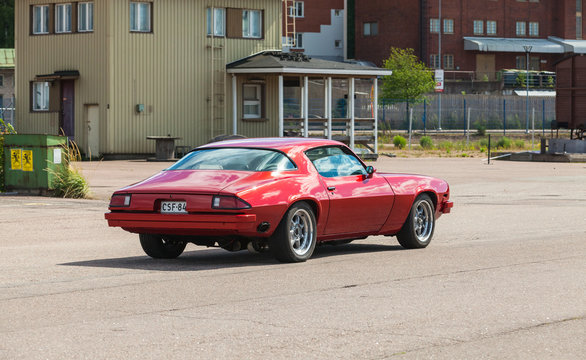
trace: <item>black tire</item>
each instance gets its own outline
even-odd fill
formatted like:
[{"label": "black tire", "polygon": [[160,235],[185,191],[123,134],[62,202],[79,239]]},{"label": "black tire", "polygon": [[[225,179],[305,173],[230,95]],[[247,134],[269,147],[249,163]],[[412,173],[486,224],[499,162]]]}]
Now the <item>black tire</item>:
[{"label": "black tire", "polygon": [[407,249],[414,249],[427,247],[432,239],[435,228],[435,207],[430,197],[426,194],[422,194],[415,199],[410,212],[401,230],[397,235],[397,239],[401,246]]},{"label": "black tire", "polygon": [[312,256],[316,245],[317,233],[315,216],[311,207],[307,203],[301,202],[291,206],[288,210],[271,237],[269,247],[276,259],[282,262],[304,262]]},{"label": "black tire", "polygon": [[176,258],[182,254],[186,246],[186,242],[175,241],[168,239],[161,235],[145,234],[139,234],[141,246],[146,254],[152,258],[161,259],[172,259]]}]

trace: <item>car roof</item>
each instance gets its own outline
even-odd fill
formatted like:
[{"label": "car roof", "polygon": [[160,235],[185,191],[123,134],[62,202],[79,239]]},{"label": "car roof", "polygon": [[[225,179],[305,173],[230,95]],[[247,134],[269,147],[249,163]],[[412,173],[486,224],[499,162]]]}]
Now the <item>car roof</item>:
[{"label": "car roof", "polygon": [[325,139],[301,138],[285,137],[283,138],[248,138],[215,142],[198,147],[199,149],[204,148],[229,147],[239,147],[262,148],[276,149],[281,151],[287,153],[294,148],[298,149],[300,147],[307,149],[322,146],[333,146],[345,145],[342,143],[337,141]]}]

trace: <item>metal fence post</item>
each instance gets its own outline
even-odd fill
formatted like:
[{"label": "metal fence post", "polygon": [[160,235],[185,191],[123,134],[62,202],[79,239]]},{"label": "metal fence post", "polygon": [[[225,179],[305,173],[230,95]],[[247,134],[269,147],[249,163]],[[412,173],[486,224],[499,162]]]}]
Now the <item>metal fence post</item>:
[{"label": "metal fence post", "polygon": [[545,99],[543,99],[542,102],[542,136],[545,137]]},{"label": "metal fence post", "polygon": [[409,112],[409,150],[411,150],[412,130],[412,126],[413,112],[413,108],[411,108]]},{"label": "metal fence post", "polygon": [[425,136],[426,134],[426,114],[427,108],[426,103],[426,99],[424,99],[424,104],[423,119],[423,130]]},{"label": "metal fence post", "polygon": [[506,99],[503,99],[503,136],[506,136]]},{"label": "metal fence post", "polygon": [[386,126],[385,110],[385,99],[383,98],[382,100],[383,114],[382,118],[383,122],[385,125]]},{"label": "metal fence post", "polygon": [[[464,98],[463,101],[463,110],[464,118],[464,122],[466,122],[466,113],[467,109],[466,98]],[[469,125],[469,114],[468,116],[468,127]],[[465,129],[464,133],[466,134],[467,132]],[[466,127],[465,125],[464,127]]]}]

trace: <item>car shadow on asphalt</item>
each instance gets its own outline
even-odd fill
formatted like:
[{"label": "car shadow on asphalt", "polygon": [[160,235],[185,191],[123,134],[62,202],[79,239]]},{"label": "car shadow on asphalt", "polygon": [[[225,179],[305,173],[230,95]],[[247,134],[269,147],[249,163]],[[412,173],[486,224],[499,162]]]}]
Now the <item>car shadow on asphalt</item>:
[{"label": "car shadow on asphalt", "polygon": [[[73,266],[128,269],[156,271],[195,271],[258,266],[268,266],[281,264],[269,252],[252,254],[247,251],[229,252],[219,249],[205,249],[201,250],[187,251],[176,259],[153,259],[145,255],[131,257],[100,259],[58,264],[64,266]],[[402,250],[399,245],[389,245],[353,243],[351,244],[331,246],[325,245],[317,247],[310,261],[336,256],[342,256],[367,253]]]}]

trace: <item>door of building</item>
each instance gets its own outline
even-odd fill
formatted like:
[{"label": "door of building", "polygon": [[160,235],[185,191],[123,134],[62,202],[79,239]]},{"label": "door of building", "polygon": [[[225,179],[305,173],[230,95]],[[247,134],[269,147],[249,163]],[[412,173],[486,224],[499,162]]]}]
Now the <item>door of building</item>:
[{"label": "door of building", "polygon": [[61,80],[61,97],[60,128],[60,133],[65,136],[68,136],[69,140],[74,140],[75,130],[75,119],[74,96],[74,80]]},{"label": "door of building", "polygon": [[87,145],[86,154],[87,157],[99,157],[99,105],[86,105],[85,117]]},{"label": "door of building", "polygon": [[495,54],[490,55],[480,54],[476,54],[476,76],[477,80],[485,80],[494,81],[496,77],[495,70]]}]

